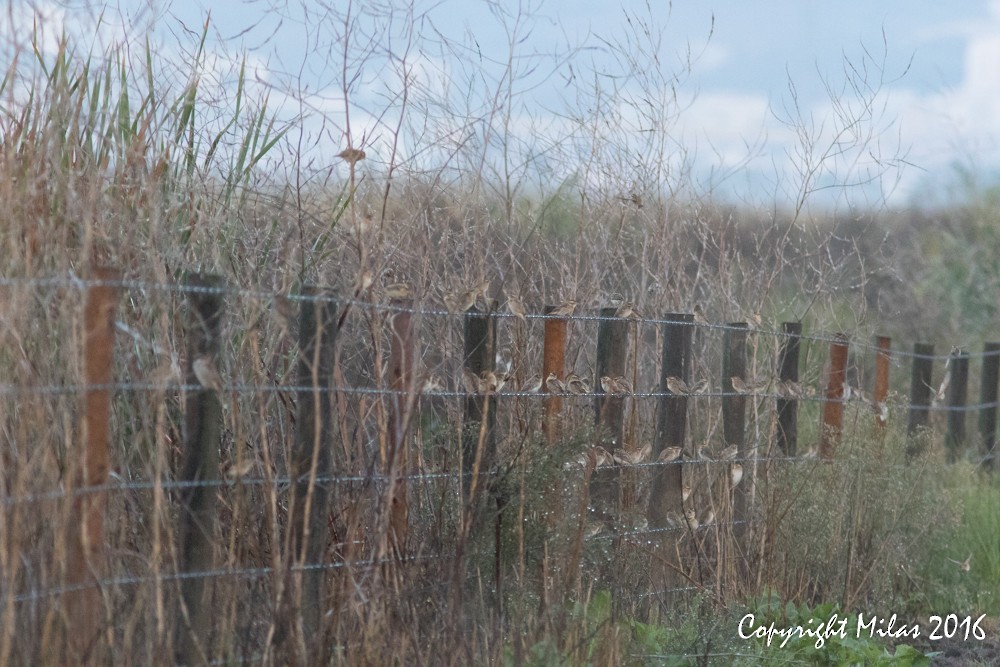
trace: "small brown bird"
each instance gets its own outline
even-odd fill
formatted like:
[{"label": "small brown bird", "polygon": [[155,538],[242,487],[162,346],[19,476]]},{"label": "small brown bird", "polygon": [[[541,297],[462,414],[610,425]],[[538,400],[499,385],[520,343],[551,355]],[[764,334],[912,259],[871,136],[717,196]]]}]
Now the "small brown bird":
[{"label": "small brown bird", "polygon": [[571,373],[566,376],[564,383],[567,390],[571,393],[578,395],[590,393],[590,386],[588,382],[575,373]]},{"label": "small brown bird", "polygon": [[569,317],[574,313],[577,304],[576,300],[571,299],[566,301],[548,314],[551,316],[560,317]]},{"label": "small brown bird", "polygon": [[359,274],[354,286],[354,291],[356,295],[370,288],[374,282],[374,275],[372,271],[366,269]]},{"label": "small brown bird", "polygon": [[211,359],[206,356],[199,356],[192,364],[192,369],[198,382],[205,388],[217,392],[222,392],[222,381]]},{"label": "small brown bird", "polygon": [[731,485],[735,488],[739,484],[743,477],[743,466],[738,463],[732,463],[730,471],[730,477]]},{"label": "small brown bird", "polygon": [[690,392],[695,395],[702,395],[708,393],[710,388],[710,384],[708,378],[703,378],[690,388]]},{"label": "small brown bird", "polygon": [[624,298],[622,294],[616,292],[609,295],[608,302],[609,302],[609,306],[617,309],[621,307],[624,303]]},{"label": "small brown bird", "polygon": [[620,395],[624,395],[633,393],[633,388],[631,383],[623,376],[617,376],[611,379],[612,385],[614,389],[613,393]]},{"label": "small brown bird", "polygon": [[960,571],[965,572],[969,572],[971,569],[971,563],[972,553],[970,553],[968,557],[963,561],[959,561],[949,558],[947,558],[948,561],[957,565]]},{"label": "small brown bird", "polygon": [[600,380],[600,384],[602,391],[606,394],[611,394],[615,393],[615,389],[614,384],[612,380],[609,376],[601,376]]},{"label": "small brown bird", "polygon": [[510,313],[524,322],[526,319],[526,313],[524,305],[520,298],[514,295],[508,295],[507,300],[507,307]]},{"label": "small brown bird", "polygon": [[738,376],[732,376],[730,379],[732,384],[733,390],[738,393],[743,394],[749,393],[750,389],[743,380],[743,379]]},{"label": "small brown bird", "polygon": [[245,459],[241,462],[234,462],[229,468],[226,473],[227,478],[234,480],[243,478],[247,476],[252,472],[256,462],[254,458],[250,457]]},{"label": "small brown bird", "polygon": [[554,372],[550,372],[545,381],[545,385],[549,394],[562,394],[566,393],[566,388],[562,381],[558,379],[558,378]]},{"label": "small brown bird", "polygon": [[802,396],[802,390],[799,384],[791,380],[786,379],[779,382],[776,388],[779,396],[784,399],[795,399]]},{"label": "small brown bird", "polygon": [[480,392],[480,379],[478,376],[467,370],[463,370],[462,381],[465,392],[469,394],[475,394]]},{"label": "small brown bird", "polygon": [[534,375],[525,381],[524,385],[521,390],[522,392],[531,393],[537,393],[541,391],[543,384],[543,378],[539,375]]},{"label": "small brown bird", "polygon": [[694,509],[688,507],[684,513],[687,524],[689,528],[693,531],[697,530],[699,526]]},{"label": "small brown bird", "polygon": [[700,526],[708,526],[713,524],[715,520],[715,514],[714,510],[709,509],[700,521]]},{"label": "small brown bird", "polygon": [[685,395],[691,393],[691,389],[680,377],[670,376],[666,378],[667,389],[673,394]]},{"label": "small brown bird", "polygon": [[732,445],[725,448],[720,452],[718,456],[718,460],[722,461],[731,460],[735,459],[738,453],[738,445]]},{"label": "small brown bird", "polygon": [[365,159],[366,155],[365,151],[357,148],[349,147],[341,151],[337,156],[352,165],[360,161]]},{"label": "small brown bird", "polygon": [[627,319],[638,319],[642,317],[635,308],[634,304],[631,302],[625,302],[620,306],[619,306],[615,313],[615,317]]},{"label": "small brown bird", "polygon": [[675,460],[679,458],[682,452],[682,447],[672,446],[664,449],[658,456],[657,461],[661,463],[667,463]]},{"label": "small brown bird", "polygon": [[390,299],[405,299],[410,298],[412,292],[409,284],[400,282],[391,284],[385,287],[385,295]]}]

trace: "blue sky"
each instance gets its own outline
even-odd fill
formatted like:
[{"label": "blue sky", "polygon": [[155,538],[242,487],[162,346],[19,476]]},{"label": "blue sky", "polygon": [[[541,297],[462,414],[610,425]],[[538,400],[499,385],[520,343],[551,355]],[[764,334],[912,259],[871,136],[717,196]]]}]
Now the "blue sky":
[{"label": "blue sky", "polygon": [[[182,1],[107,5],[79,3],[12,4],[5,22],[16,39],[39,15],[49,37],[64,29],[92,42],[94,51],[121,39],[138,46],[149,30],[162,58],[182,61],[194,42],[193,34],[211,10],[208,69],[214,70],[222,94],[232,83],[232,63],[246,56],[256,93],[269,95],[271,108],[303,125],[301,137],[316,161],[328,160],[344,145],[348,124],[355,142],[363,134],[374,165],[389,154],[398,118],[391,90],[400,77],[383,53],[408,49],[407,66],[428,100],[436,96],[460,105],[470,98],[482,103],[501,80],[508,52],[509,30],[520,15],[516,99],[508,128],[525,145],[566,130],[568,116],[581,113],[576,85],[610,81],[621,101],[614,109],[621,133],[640,132],[644,121],[629,101],[664,94],[667,83],[675,83],[677,111],[664,118],[665,152],[684,154],[694,179],[722,197],[756,203],[793,204],[801,195],[804,164],[810,164],[813,196],[827,202],[904,205],[946,196],[942,183],[956,177],[956,163],[990,183],[1000,163],[1000,0],[948,3],[911,0],[767,0],[762,2],[686,0],[614,3],[600,0],[498,2],[493,8],[479,0],[447,0],[413,3],[417,31],[404,30],[410,16],[366,18],[373,3],[333,0],[325,13],[316,2],[294,5],[274,0]],[[345,114],[338,19],[349,8],[376,39],[367,63],[352,63],[351,118]],[[607,43],[628,51],[637,19],[655,30],[660,68],[646,68],[645,84],[620,79],[622,60]],[[396,148],[409,158],[421,153],[419,134],[447,141],[468,130],[463,146],[476,139],[476,129],[438,122],[410,127]],[[644,138],[621,135],[624,146],[649,150]],[[480,113],[483,104],[472,104],[459,112]],[[440,39],[462,48],[441,50]],[[865,121],[852,126],[847,119],[860,114]]]}]

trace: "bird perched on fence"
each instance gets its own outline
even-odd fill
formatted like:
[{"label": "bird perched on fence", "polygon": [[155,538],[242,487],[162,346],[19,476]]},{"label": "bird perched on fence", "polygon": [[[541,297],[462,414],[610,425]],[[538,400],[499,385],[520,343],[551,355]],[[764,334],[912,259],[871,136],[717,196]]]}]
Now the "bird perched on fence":
[{"label": "bird perched on fence", "polygon": [[608,300],[609,306],[617,309],[621,307],[625,303],[623,295],[616,292],[609,295]]},{"label": "bird perched on fence", "polygon": [[625,302],[620,306],[619,306],[615,313],[615,317],[627,319],[639,319],[641,316],[636,309],[632,302]]},{"label": "bird perched on fence", "polygon": [[718,460],[722,461],[731,460],[735,459],[738,453],[738,446],[734,444],[729,446],[725,448],[720,452],[718,456]]},{"label": "bird perched on fence", "polygon": [[526,380],[520,391],[527,393],[537,393],[541,391],[543,384],[543,378],[539,375],[535,375]]},{"label": "bird perched on fence", "polygon": [[569,317],[574,313],[577,303],[575,299],[569,299],[549,313],[549,315],[557,317]]},{"label": "bird perched on fence", "polygon": [[709,380],[707,378],[703,378],[694,385],[690,387],[690,392],[695,395],[702,395],[708,393],[710,386]]},{"label": "bird perched on fence", "polygon": [[563,382],[558,378],[554,372],[550,372],[545,381],[545,386],[550,394],[561,394],[566,393],[566,388]]},{"label": "bird perched on fence", "polygon": [[619,395],[624,395],[633,393],[633,388],[631,383],[623,376],[618,376],[611,378],[611,382],[613,389],[612,393]]},{"label": "bird perched on fence", "polygon": [[389,284],[385,288],[385,294],[388,299],[405,299],[410,298],[412,292],[410,284],[401,282]]},{"label": "bird perched on fence", "polygon": [[575,373],[571,373],[566,376],[564,383],[566,389],[573,394],[578,395],[590,393],[591,388],[588,382]]},{"label": "bird perched on fence", "polygon": [[357,148],[349,147],[337,154],[337,157],[342,159],[352,165],[360,161],[365,159],[366,155],[365,151]]},{"label": "bird perched on fence", "polygon": [[515,295],[507,295],[507,307],[510,313],[522,321],[526,321],[526,313],[524,305],[520,298]]},{"label": "bird perched on fence", "polygon": [[687,508],[684,513],[687,524],[689,528],[693,531],[698,530],[699,524],[695,511],[691,508]]},{"label": "bird perched on fence", "polygon": [[675,460],[679,458],[682,452],[682,447],[672,446],[664,448],[658,456],[657,461],[661,463],[667,463]]},{"label": "bird perched on fence", "polygon": [[738,393],[743,394],[749,393],[751,390],[746,384],[743,379],[738,376],[732,376],[730,379],[732,384],[733,390]]},{"label": "bird perched on fence", "polygon": [[673,376],[668,376],[666,380],[667,387],[670,392],[674,394],[681,394],[685,395],[691,393],[690,387],[681,378]]}]

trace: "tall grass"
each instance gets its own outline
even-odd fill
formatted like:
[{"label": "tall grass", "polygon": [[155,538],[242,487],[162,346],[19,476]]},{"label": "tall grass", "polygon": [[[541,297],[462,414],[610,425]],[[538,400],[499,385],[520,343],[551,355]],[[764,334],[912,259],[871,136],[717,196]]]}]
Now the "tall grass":
[{"label": "tall grass", "polygon": [[[939,518],[952,516],[927,466],[898,464],[899,438],[872,441],[863,427],[850,430],[835,466],[775,468],[763,476],[748,577],[737,577],[719,466],[695,466],[692,504],[716,512],[717,527],[648,537],[640,510],[603,521],[590,508],[590,468],[571,465],[594,441],[590,401],[566,400],[561,440],[550,446],[542,432],[540,400],[504,398],[498,420],[499,456],[489,481],[485,528],[465,534],[460,480],[462,415],[457,397],[422,396],[405,415],[414,456],[406,560],[386,556],[390,495],[381,476],[390,428],[388,403],[380,393],[337,393],[326,607],[320,632],[310,637],[301,624],[301,593],[285,577],[291,564],[289,483],[299,394],[290,390],[297,357],[294,295],[307,282],[331,287],[351,303],[338,334],[336,386],[387,389],[387,285],[405,281],[415,297],[419,350],[414,385],[436,377],[449,390],[461,391],[461,318],[441,316],[443,297],[488,280],[490,297],[520,296],[533,312],[572,297],[587,311],[620,291],[648,317],[701,306],[713,322],[807,320],[807,330],[847,330],[862,338],[877,324],[863,317],[868,279],[884,267],[870,223],[806,220],[805,198],[772,215],[717,204],[690,179],[689,165],[669,161],[671,120],[681,112],[667,91],[687,72],[663,74],[656,13],[650,9],[614,49],[622,68],[618,90],[587,80],[573,89],[580,112],[531,143],[516,131],[521,60],[517,51],[528,17],[499,13],[511,39],[506,67],[459,105],[409,76],[419,50],[410,14],[403,50],[390,54],[403,89],[387,103],[384,142],[374,145],[347,121],[336,133],[371,155],[356,163],[306,161],[311,136],[304,116],[283,124],[266,97],[252,98],[243,65],[227,97],[206,93],[207,25],[193,40],[184,78],[164,81],[149,43],[138,60],[126,45],[89,57],[64,39],[56,53],[22,52],[3,78],[0,161],[3,285],[0,372],[4,378],[0,531],[0,663],[164,663],[176,656],[178,580],[176,481],[182,461],[186,316],[183,291],[168,289],[187,269],[222,273],[228,284],[221,372],[226,380],[216,561],[225,574],[209,577],[214,617],[203,657],[222,661],[451,664],[541,660],[631,662],[638,645],[676,641],[687,650],[710,653],[711,638],[665,637],[656,629],[679,617],[706,619],[721,606],[766,589],[809,602],[834,597],[847,606],[892,601],[914,589],[892,564],[918,559]],[[125,274],[118,329],[112,482],[107,513],[108,570],[102,573],[100,635],[81,645],[61,608],[73,467],[80,451],[81,278],[97,265],[119,266]],[[317,24],[339,26],[341,91],[350,111],[359,81],[381,58],[352,7],[320,15]],[[499,323],[500,354],[517,387],[541,366],[540,323],[504,318]],[[655,387],[661,331],[642,323],[630,343],[636,389]],[[720,450],[718,397],[693,401],[689,449]],[[695,334],[695,374],[718,384],[721,331],[701,328]],[[571,324],[567,364],[582,376],[592,375],[596,326]],[[654,401],[630,400],[626,446],[638,448],[653,437]],[[770,455],[769,402],[754,401],[749,437],[762,458]],[[753,376],[768,377],[779,341],[755,335],[749,357]],[[648,468],[634,477],[639,508],[648,492]],[[819,381],[818,349],[807,350],[811,385]],[[676,554],[680,567],[663,579],[664,549]],[[654,132],[637,133],[622,97]],[[470,133],[456,144],[455,127]]]}]

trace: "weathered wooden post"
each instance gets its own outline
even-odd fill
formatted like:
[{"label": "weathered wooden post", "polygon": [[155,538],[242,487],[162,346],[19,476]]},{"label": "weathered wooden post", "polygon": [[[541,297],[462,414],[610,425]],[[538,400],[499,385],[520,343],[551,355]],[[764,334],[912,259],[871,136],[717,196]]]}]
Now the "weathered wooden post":
[{"label": "weathered wooden post", "polygon": [[838,333],[830,348],[830,369],[825,398],[819,456],[824,460],[832,460],[836,447],[839,443],[842,428],[843,408],[843,401],[846,378],[846,371],[848,356],[848,338],[846,334]]},{"label": "weathered wooden post", "polygon": [[980,402],[982,406],[979,416],[980,449],[984,457],[984,466],[996,470],[1000,464],[997,459],[996,442],[998,383],[1000,376],[1000,342],[985,342],[981,376],[981,395]]},{"label": "weathered wooden post", "polygon": [[[217,521],[216,500],[218,490],[214,483],[219,479],[219,453],[222,425],[221,379],[218,374],[225,281],[220,275],[190,274],[185,278],[190,314],[188,329],[188,365],[185,383],[199,387],[187,394],[185,403],[184,464],[179,480],[192,484],[181,488],[179,522],[179,565],[181,574],[212,570],[214,563],[214,545]],[[211,659],[210,641],[214,627],[211,600],[211,582],[204,577],[181,577],[181,617],[177,625],[177,661],[186,664],[201,664]]]},{"label": "weathered wooden post", "polygon": [[[746,349],[749,328],[746,322],[729,323],[723,334],[722,383],[723,392],[722,403],[724,439],[726,446],[737,446],[736,465],[740,465],[744,471],[746,479],[732,490],[733,514],[737,536],[741,539],[745,536],[750,514],[750,497],[751,479],[754,467],[750,461],[754,453],[746,446],[745,427],[746,395],[734,392],[732,381],[732,377],[746,378]],[[745,563],[742,572],[746,571]]]},{"label": "weathered wooden post", "polygon": [[[556,443],[559,435],[559,418],[562,407],[562,397],[549,392],[545,385],[545,380],[551,373],[561,380],[565,378],[565,355],[567,328],[568,319],[564,318],[551,317],[544,320],[544,337],[542,379],[543,383],[542,390],[545,394],[544,405],[544,422],[543,426],[549,445]],[[547,305],[544,309],[545,315],[550,315],[560,307],[556,305]]]},{"label": "weathered wooden post", "polygon": [[968,389],[969,363],[969,355],[967,350],[955,350],[949,357],[949,368],[950,380],[947,393],[947,404],[948,408],[946,446],[948,462],[956,462],[966,443],[966,409]]},{"label": "weathered wooden post", "polygon": [[296,435],[292,464],[293,477],[295,481],[292,506],[289,511],[293,554],[290,559],[296,566],[295,586],[300,593],[303,628],[306,642],[318,650],[322,643],[322,617],[325,606],[325,570],[315,567],[303,571],[306,566],[321,566],[328,541],[329,491],[332,472],[333,394],[330,390],[334,368],[334,355],[337,327],[337,310],[334,292],[306,284],[301,293],[297,385],[311,389],[300,394],[297,403]]},{"label": "weathered wooden post", "polygon": [[[481,479],[485,471],[491,470],[495,457],[496,396],[493,391],[484,391],[466,396],[464,413],[465,429],[463,440],[463,497],[466,503],[475,504],[477,492],[482,490],[483,483]],[[470,375],[481,379],[485,373],[493,373],[495,369],[496,320],[489,311],[481,311],[475,306],[465,313],[464,370]]]},{"label": "weathered wooden post", "polygon": [[[594,410],[594,416],[597,440],[608,451],[622,450],[623,445],[625,406],[625,397],[604,392],[599,379],[604,376],[612,378],[624,377],[626,370],[629,319],[615,318],[617,307],[601,308],[600,315],[608,319],[603,319],[599,322],[597,344]],[[590,482],[590,499],[594,510],[607,524],[617,520],[621,490],[621,472],[616,465],[594,470]]]},{"label": "weathered wooden post", "polygon": [[[784,322],[782,326],[784,338],[780,348],[778,370],[778,380],[786,386],[797,386],[799,375],[800,348],[802,328],[801,322]],[[793,457],[797,454],[797,418],[798,400],[796,396],[786,394],[776,399],[777,427],[776,437],[779,450],[786,456]]]},{"label": "weathered wooden post", "polygon": [[929,424],[929,412],[931,400],[932,384],[932,368],[934,356],[934,345],[924,343],[915,343],[913,355],[910,396],[910,404],[907,431],[909,442],[907,449],[907,457],[912,458],[922,452],[925,436],[925,432]]},{"label": "weathered wooden post", "polygon": [[875,419],[876,425],[880,432],[884,433],[887,419],[886,408],[886,400],[888,395],[891,339],[885,336],[876,336],[875,377],[873,391],[873,408],[875,412]]},{"label": "weathered wooden post", "polygon": [[[668,447],[684,447],[686,433],[686,419],[688,396],[670,393],[667,386],[667,377],[677,377],[686,383],[690,382],[691,350],[694,318],[692,314],[672,313],[665,315],[664,336],[660,381],[658,391],[662,394],[658,402],[653,445],[654,460]],[[682,473],[681,456],[674,463],[658,467],[653,474],[647,516],[648,525],[655,529],[666,528],[670,513],[683,517]]]},{"label": "weathered wooden post", "polygon": [[110,421],[112,395],[115,316],[119,292],[120,271],[102,266],[93,271],[93,283],[87,286],[84,304],[83,359],[84,404],[80,428],[82,445],[72,478],[76,486],[88,491],[73,497],[71,518],[68,525],[67,584],[71,589],[64,598],[72,654],[69,661],[80,664],[101,662],[94,654],[105,618],[99,582],[106,571],[104,516],[107,492],[100,488],[106,485],[110,466]]}]

